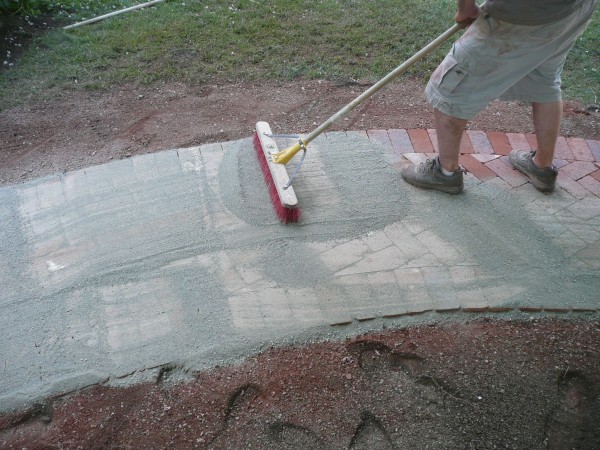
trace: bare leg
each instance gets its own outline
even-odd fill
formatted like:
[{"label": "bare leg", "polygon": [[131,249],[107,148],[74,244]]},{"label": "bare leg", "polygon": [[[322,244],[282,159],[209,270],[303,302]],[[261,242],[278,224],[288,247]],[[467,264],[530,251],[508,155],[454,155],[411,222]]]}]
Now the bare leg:
[{"label": "bare leg", "polygon": [[553,161],[556,143],[559,134],[562,117],[562,101],[542,103],[532,103],[533,120],[538,146],[533,162],[537,167],[542,168],[550,167]]},{"label": "bare leg", "polygon": [[434,114],[438,143],[440,164],[445,170],[454,172],[460,169],[459,158],[460,144],[464,130],[467,124],[467,120],[455,118],[435,109]]}]

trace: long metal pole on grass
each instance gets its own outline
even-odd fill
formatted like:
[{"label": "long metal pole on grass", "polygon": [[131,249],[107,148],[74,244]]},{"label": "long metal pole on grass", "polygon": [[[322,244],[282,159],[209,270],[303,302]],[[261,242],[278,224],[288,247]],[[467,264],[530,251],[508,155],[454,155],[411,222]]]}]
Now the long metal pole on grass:
[{"label": "long metal pole on grass", "polygon": [[80,22],[70,25],[63,27],[64,30],[75,28],[84,25],[100,21],[104,19],[134,10],[139,9],[150,6],[164,1],[166,0],[152,0],[152,1],[142,4],[126,8],[122,10],[117,11],[100,16]]}]

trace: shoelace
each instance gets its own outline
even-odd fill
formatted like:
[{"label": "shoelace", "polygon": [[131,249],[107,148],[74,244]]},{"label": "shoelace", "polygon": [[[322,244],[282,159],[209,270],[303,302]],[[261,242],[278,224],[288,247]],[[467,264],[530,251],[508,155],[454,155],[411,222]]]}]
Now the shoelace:
[{"label": "shoelace", "polygon": [[428,159],[424,162],[421,163],[418,168],[418,172],[422,174],[429,172],[434,170],[434,169],[437,164],[437,158],[433,158],[435,159]]},{"label": "shoelace", "polygon": [[[422,174],[424,174],[434,170],[439,165],[439,161],[437,157],[432,159],[428,159],[424,162],[421,163],[418,168],[418,172]],[[460,166],[459,165],[459,169],[457,172],[459,171],[466,175],[467,171],[464,167]]]}]

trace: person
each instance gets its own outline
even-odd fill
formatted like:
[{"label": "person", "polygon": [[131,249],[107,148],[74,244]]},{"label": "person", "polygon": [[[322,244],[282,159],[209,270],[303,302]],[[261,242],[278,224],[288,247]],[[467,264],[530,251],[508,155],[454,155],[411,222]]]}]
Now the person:
[{"label": "person", "polygon": [[537,149],[532,151],[512,151],[509,156],[510,163],[529,178],[530,182],[540,191],[547,192],[554,190],[558,172],[553,163],[556,142],[559,135],[562,116],[561,75],[567,55],[576,40],[587,27],[596,6],[597,0],[489,0],[481,7],[472,0],[458,0],[455,20],[467,30],[453,45],[446,57],[432,74],[425,90],[426,99],[434,109],[434,119],[438,142],[438,156],[417,166],[409,165],[402,168],[400,172],[403,179],[412,185],[456,194],[463,191],[463,170],[459,163],[459,146],[467,123],[495,99],[524,101],[531,104],[534,130],[537,138]]}]

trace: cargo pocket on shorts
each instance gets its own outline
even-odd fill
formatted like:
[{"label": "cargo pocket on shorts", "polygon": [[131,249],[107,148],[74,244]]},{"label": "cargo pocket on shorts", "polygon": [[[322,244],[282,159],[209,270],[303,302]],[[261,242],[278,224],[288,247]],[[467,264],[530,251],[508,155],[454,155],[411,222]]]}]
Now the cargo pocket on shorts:
[{"label": "cargo pocket on shorts", "polygon": [[460,83],[464,80],[468,73],[464,68],[461,68],[455,58],[451,55],[447,55],[440,65],[436,70],[432,76],[434,83],[438,86],[438,90],[441,95],[447,95],[452,93]]}]

